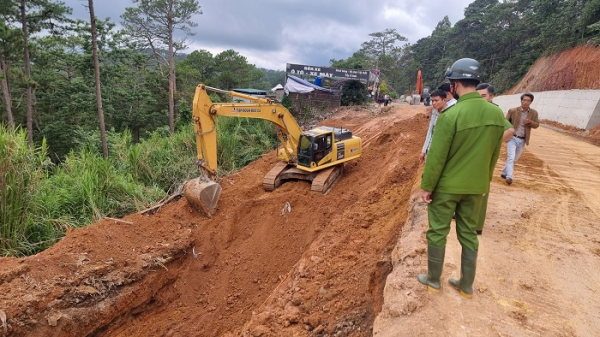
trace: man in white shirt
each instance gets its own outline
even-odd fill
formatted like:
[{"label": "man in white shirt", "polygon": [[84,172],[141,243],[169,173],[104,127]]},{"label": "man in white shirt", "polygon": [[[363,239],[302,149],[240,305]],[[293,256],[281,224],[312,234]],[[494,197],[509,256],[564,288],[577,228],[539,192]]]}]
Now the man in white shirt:
[{"label": "man in white shirt", "polygon": [[430,121],[428,130],[421,154],[420,153],[419,160],[421,164],[425,161],[431,142],[438,115],[448,108],[446,101],[446,92],[441,89],[437,89],[430,95],[431,99],[431,103],[433,108]]}]

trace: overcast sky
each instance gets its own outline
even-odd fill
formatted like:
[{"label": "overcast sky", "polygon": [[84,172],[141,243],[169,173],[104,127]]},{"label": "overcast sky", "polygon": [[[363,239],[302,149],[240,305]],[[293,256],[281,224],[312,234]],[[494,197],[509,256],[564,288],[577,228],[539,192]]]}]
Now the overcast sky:
[{"label": "overcast sky", "polygon": [[[429,35],[446,14],[453,25],[464,16],[464,8],[474,0],[432,0],[426,1],[404,0],[339,1],[328,0],[198,0],[203,14],[194,16],[193,20],[199,24],[194,29],[195,35],[187,38],[189,47],[185,52],[203,49],[210,51],[214,55],[231,48],[247,58],[249,63],[265,68],[277,70],[285,70],[286,63],[290,63],[320,66],[330,66],[329,59],[346,59],[359,50],[362,43],[371,39],[368,34],[394,28],[411,43]],[[110,18],[114,23],[119,23],[126,7],[132,7],[131,0],[99,0],[94,2],[96,15],[100,19]],[[73,8],[73,17],[89,20],[89,14],[86,7],[88,0],[64,0],[67,6]]]}]

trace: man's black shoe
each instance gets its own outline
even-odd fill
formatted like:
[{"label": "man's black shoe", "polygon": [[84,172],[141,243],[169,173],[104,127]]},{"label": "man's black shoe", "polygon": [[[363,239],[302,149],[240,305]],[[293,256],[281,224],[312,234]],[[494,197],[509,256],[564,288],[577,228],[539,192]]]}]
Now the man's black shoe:
[{"label": "man's black shoe", "polygon": [[506,183],[509,185],[511,185],[513,181],[512,178],[506,178]]},{"label": "man's black shoe", "polygon": [[502,179],[505,179],[506,177],[506,175],[502,173],[501,176]]},{"label": "man's black shoe", "polygon": [[482,235],[482,230],[476,230],[477,235]]}]

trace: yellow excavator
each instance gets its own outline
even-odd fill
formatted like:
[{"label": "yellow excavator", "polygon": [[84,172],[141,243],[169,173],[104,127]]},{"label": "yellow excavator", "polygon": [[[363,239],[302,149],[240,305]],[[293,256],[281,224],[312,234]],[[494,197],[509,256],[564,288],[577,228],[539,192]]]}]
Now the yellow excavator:
[{"label": "yellow excavator", "polygon": [[[188,181],[184,189],[184,196],[194,208],[210,217],[215,213],[222,187],[215,181],[217,177],[217,139],[216,116],[257,118],[269,121],[277,127],[277,136],[281,142],[277,154],[280,161],[264,176],[263,188],[270,192],[288,180],[306,180],[312,183],[310,190],[321,193],[327,193],[343,172],[343,163],[360,157],[362,153],[362,143],[360,138],[352,135],[351,131],[341,128],[322,126],[303,132],[292,115],[284,106],[267,98],[260,98],[232,91],[227,91],[200,84],[196,89],[193,104],[193,118],[197,147],[197,160],[201,173],[201,177]],[[212,103],[207,91],[225,94],[246,101],[239,103]]]}]

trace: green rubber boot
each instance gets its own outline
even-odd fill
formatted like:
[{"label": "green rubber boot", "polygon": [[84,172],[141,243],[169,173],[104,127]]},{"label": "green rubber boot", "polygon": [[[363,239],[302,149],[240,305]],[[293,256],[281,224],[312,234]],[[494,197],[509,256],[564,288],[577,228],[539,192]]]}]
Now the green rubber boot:
[{"label": "green rubber boot", "polygon": [[462,248],[461,267],[461,276],[460,280],[450,279],[448,281],[450,285],[459,290],[462,296],[469,299],[473,297],[473,288],[472,286],[475,278],[476,270],[477,251],[473,251],[464,247]]},{"label": "green rubber boot", "polygon": [[418,274],[417,278],[419,282],[427,286],[430,291],[434,292],[438,292],[441,288],[440,279],[442,272],[445,254],[445,246],[441,247],[428,246],[428,274]]}]

